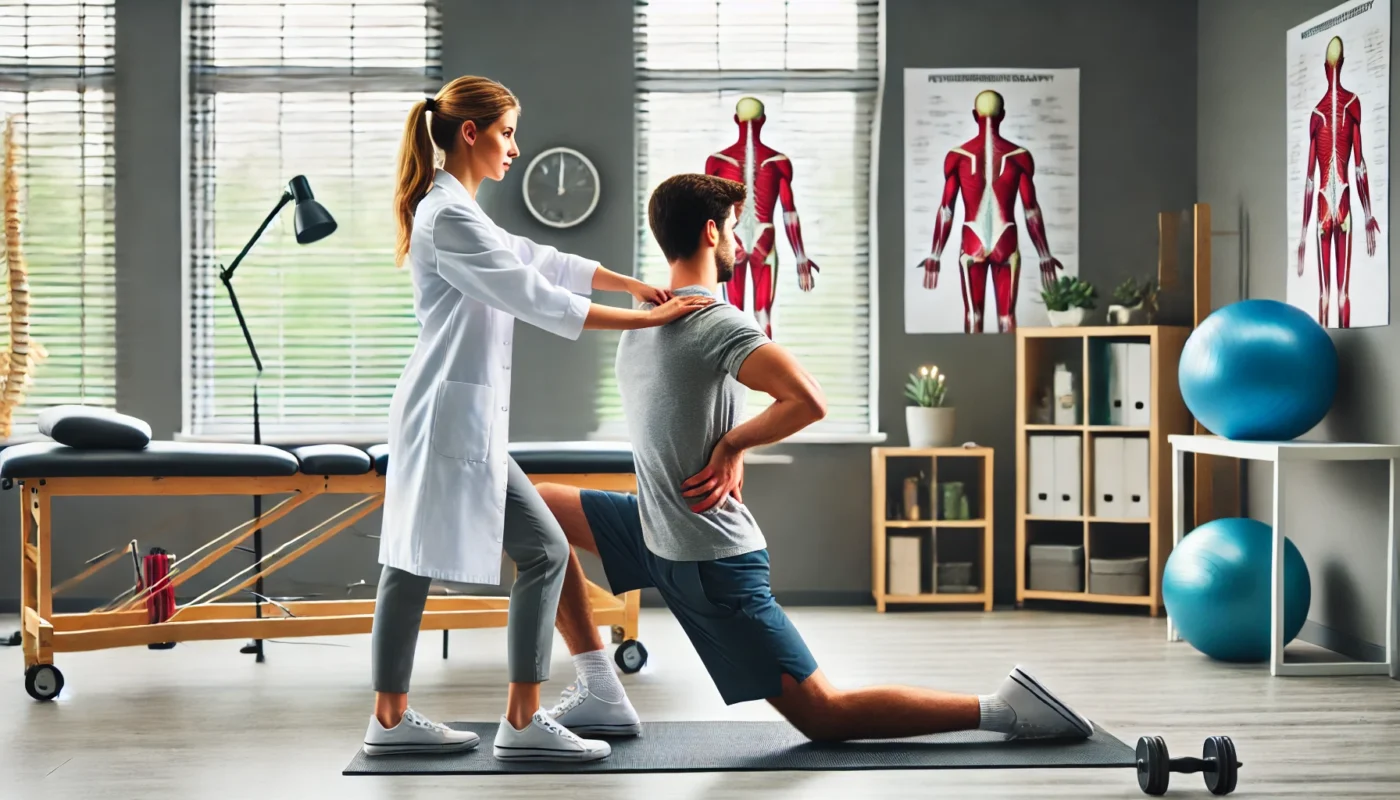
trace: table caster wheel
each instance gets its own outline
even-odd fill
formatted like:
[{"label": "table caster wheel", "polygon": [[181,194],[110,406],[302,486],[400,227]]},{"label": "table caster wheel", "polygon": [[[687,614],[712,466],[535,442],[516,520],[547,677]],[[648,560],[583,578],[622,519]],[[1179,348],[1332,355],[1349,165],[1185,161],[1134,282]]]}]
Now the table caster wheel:
[{"label": "table caster wheel", "polygon": [[60,670],[53,665],[45,664],[30,666],[25,673],[25,687],[28,694],[37,701],[48,701],[57,697],[64,686],[64,679]]},{"label": "table caster wheel", "polygon": [[1205,740],[1203,747],[1203,760],[1214,763],[1216,769],[1203,772],[1207,788],[1214,795],[1227,795],[1233,792],[1237,786],[1239,765],[1233,741],[1228,736],[1212,736]]},{"label": "table caster wheel", "polygon": [[612,644],[617,645],[623,644],[627,639],[624,627],[620,625],[613,625],[611,629]]},{"label": "table caster wheel", "polygon": [[615,653],[615,661],[619,668],[625,673],[631,674],[640,671],[647,662],[648,656],[646,648],[637,640],[628,639],[619,646]]},{"label": "table caster wheel", "polygon": [[1159,736],[1139,738],[1136,749],[1136,766],[1139,785],[1144,793],[1154,796],[1164,795],[1168,789],[1170,773],[1170,759],[1165,741]]}]

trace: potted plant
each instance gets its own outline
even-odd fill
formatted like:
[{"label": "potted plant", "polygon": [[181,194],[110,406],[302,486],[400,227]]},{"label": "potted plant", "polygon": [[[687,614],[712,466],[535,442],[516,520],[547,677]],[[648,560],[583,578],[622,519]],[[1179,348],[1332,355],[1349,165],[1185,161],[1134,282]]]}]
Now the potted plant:
[{"label": "potted plant", "polygon": [[954,408],[945,406],[946,392],[946,376],[940,373],[936,366],[922,366],[916,374],[911,374],[905,389],[905,397],[912,403],[906,409],[906,422],[910,446],[917,448],[946,447],[954,443]]},{"label": "potted plant", "polygon": [[1055,327],[1076,326],[1082,323],[1087,311],[1096,308],[1097,293],[1094,286],[1073,276],[1061,276],[1058,280],[1045,287],[1040,294],[1046,306],[1051,325]]},{"label": "potted plant", "polygon": [[1149,324],[1154,318],[1157,310],[1158,286],[1150,277],[1139,283],[1133,278],[1129,277],[1115,289],[1113,297],[1115,303],[1109,306],[1108,315],[1110,323],[1118,325]]}]

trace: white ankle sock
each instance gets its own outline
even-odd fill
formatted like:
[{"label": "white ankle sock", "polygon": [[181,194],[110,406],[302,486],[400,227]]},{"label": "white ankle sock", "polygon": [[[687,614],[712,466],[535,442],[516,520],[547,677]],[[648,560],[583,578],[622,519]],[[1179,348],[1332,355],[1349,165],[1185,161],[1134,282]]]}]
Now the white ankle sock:
[{"label": "white ankle sock", "polygon": [[979,695],[980,716],[979,729],[1005,733],[1011,732],[1014,727],[1016,719],[1015,711],[998,695]]},{"label": "white ankle sock", "polygon": [[619,702],[625,696],[625,692],[607,655],[605,649],[573,655],[573,659],[578,675],[586,684],[590,692],[607,702]]}]

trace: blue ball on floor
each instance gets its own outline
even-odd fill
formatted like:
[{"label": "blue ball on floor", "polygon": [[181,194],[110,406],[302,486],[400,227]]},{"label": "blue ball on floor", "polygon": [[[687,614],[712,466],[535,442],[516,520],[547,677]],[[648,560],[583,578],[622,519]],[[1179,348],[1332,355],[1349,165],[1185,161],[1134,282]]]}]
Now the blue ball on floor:
[{"label": "blue ball on floor", "polygon": [[[1272,527],[1261,522],[1244,518],[1224,518],[1205,523],[1183,538],[1170,555],[1163,574],[1162,590],[1165,607],[1180,635],[1202,653],[1217,660],[1233,662],[1254,662],[1267,660],[1270,656]],[[1307,618],[1311,597],[1310,575],[1304,559],[1292,542],[1285,537],[1284,560],[1284,635],[1285,645],[1297,636]]]},{"label": "blue ball on floor", "polygon": [[1210,314],[1189,336],[1179,360],[1178,381],[1186,407],[1209,431],[1229,439],[1279,441],[1294,440],[1321,422],[1333,403],[1338,381],[1338,356],[1330,336],[1305,311],[1280,301],[1252,299],[1230,304]]}]

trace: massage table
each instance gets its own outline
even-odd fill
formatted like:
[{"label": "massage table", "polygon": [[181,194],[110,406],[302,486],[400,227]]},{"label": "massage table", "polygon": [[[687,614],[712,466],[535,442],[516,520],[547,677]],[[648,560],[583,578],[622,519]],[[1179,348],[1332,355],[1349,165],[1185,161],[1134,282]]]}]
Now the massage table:
[{"label": "massage table", "polygon": [[[266,445],[153,441],[143,450],[82,449],[45,441],[10,446],[0,452],[0,479],[5,490],[17,485],[21,493],[21,635],[27,692],[37,700],[52,700],[62,689],[64,678],[54,662],[54,653],[146,645],[154,649],[185,641],[246,638],[256,640],[369,633],[372,628],[375,599],[277,601],[264,597],[245,599],[259,579],[274,574],[382,506],[388,460],[387,444],[361,449],[336,443],[284,449]],[[55,588],[51,569],[55,535],[51,511],[53,498],[108,496],[206,496],[281,496],[274,506],[176,559],[164,579],[136,587],[101,610],[84,613],[54,614],[53,596],[119,559],[137,557],[135,541],[89,563],[87,568]],[[553,482],[584,488],[635,492],[636,484],[631,446],[623,443],[512,444],[511,454],[534,483]],[[154,612],[152,605],[239,547],[249,538],[318,496],[343,495],[355,500],[325,520],[300,533],[195,598]],[[640,592],[630,591],[619,597],[589,581],[588,594],[597,624],[610,626],[620,668],[635,673],[645,662],[646,652],[637,639]],[[509,597],[432,595],[427,601],[422,630],[447,630],[505,626]]]}]

